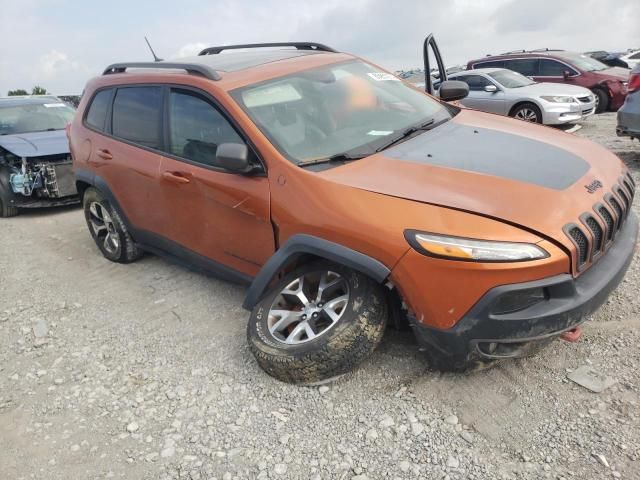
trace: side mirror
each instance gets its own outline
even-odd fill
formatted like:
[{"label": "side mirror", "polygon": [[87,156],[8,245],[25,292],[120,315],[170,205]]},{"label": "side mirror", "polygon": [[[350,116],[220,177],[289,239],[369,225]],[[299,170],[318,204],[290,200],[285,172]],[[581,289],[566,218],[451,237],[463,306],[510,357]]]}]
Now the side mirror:
[{"label": "side mirror", "polygon": [[563,76],[565,80],[566,80],[572,76],[571,72],[567,70],[563,71]]},{"label": "side mirror", "polygon": [[216,152],[216,161],[217,165],[231,172],[238,173],[248,173],[251,169],[249,162],[249,155],[247,146],[243,144],[231,143],[225,143],[218,145]]},{"label": "side mirror", "polygon": [[454,80],[448,80],[441,83],[440,90],[440,98],[445,101],[453,101],[462,99],[468,96],[469,92],[469,86],[465,82]]},{"label": "side mirror", "polygon": [[487,85],[484,87],[484,91],[490,93],[494,93],[498,91],[497,87],[495,85],[489,84],[491,85]]}]

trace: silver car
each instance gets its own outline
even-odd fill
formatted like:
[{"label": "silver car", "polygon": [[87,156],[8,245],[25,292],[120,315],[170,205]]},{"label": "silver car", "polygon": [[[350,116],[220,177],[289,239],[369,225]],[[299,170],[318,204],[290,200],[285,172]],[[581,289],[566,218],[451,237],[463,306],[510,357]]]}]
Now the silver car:
[{"label": "silver car", "polygon": [[470,86],[469,96],[460,101],[463,106],[487,112],[506,115],[526,121],[554,125],[576,122],[595,112],[595,97],[590,90],[578,86],[555,83],[538,83],[516,72],[500,68],[486,68],[466,71],[451,75],[449,79],[463,81]]}]

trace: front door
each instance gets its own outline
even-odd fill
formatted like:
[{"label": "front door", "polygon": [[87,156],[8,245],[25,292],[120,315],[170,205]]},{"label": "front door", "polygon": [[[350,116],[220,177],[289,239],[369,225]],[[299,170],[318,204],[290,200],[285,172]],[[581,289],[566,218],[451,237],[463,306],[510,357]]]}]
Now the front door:
[{"label": "front door", "polygon": [[[162,210],[167,218],[162,235],[180,246],[225,266],[248,275],[254,276],[275,250],[274,234],[270,218],[270,194],[268,178],[262,173],[243,175],[228,172],[216,165],[216,148],[223,143],[246,143],[244,139],[209,98],[205,94],[188,89],[171,88],[168,98],[167,136],[166,154],[162,159],[160,171]],[[254,162],[260,163],[251,149]]]},{"label": "front door", "polygon": [[469,95],[460,102],[466,107],[475,109],[486,112],[506,115],[505,98],[504,91],[483,75],[476,75],[470,74],[456,77],[455,79],[463,81],[469,85]]}]

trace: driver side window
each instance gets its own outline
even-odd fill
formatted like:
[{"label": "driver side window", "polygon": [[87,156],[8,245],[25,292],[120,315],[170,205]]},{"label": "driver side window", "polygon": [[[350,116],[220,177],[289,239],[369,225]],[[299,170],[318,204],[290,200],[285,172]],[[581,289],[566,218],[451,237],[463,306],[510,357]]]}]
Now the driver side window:
[{"label": "driver side window", "polygon": [[171,90],[169,102],[169,131],[170,137],[169,152],[174,155],[201,164],[214,167],[220,167],[216,163],[216,152],[219,145],[225,143],[245,143],[233,127],[214,105],[198,95],[186,90]]},{"label": "driver side window", "polygon": [[467,75],[465,76],[455,77],[455,80],[459,80],[464,82],[468,84],[470,91],[483,91],[485,87],[492,83],[484,77],[480,75]]}]

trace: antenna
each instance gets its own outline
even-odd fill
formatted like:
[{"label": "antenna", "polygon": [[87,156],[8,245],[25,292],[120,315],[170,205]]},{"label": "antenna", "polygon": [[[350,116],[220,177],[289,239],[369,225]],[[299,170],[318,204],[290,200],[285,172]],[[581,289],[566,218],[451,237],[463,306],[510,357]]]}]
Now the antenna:
[{"label": "antenna", "polygon": [[164,59],[159,58],[155,53],[148,40],[146,36],[144,38],[151,52],[155,62],[159,62],[163,60]]}]

